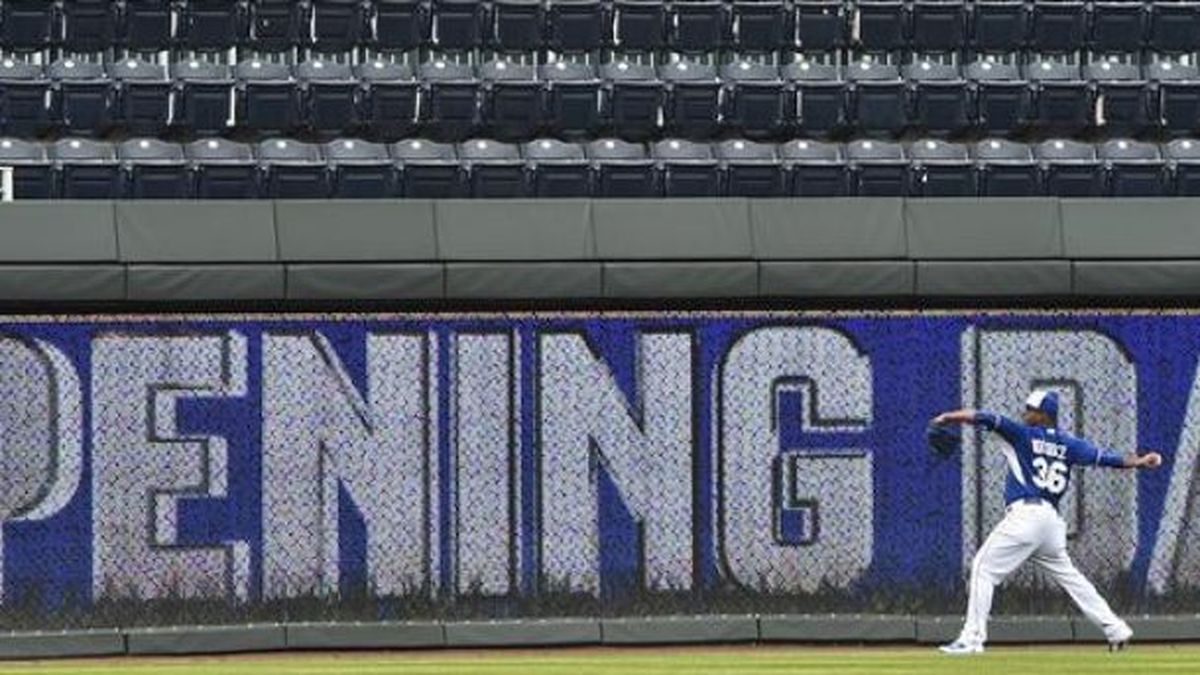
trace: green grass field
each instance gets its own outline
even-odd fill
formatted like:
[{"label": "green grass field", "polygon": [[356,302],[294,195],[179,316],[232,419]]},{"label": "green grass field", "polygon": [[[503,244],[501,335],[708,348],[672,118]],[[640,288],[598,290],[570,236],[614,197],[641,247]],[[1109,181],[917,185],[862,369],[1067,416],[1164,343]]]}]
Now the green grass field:
[{"label": "green grass field", "polygon": [[464,673],[491,675],[678,675],[700,673],[740,675],[799,674],[909,675],[988,674],[1023,675],[1120,674],[1200,674],[1200,646],[1142,646],[1117,654],[1109,654],[1101,647],[997,648],[976,657],[946,657],[926,648],[824,648],[784,647],[548,650],[392,653],[330,653],[204,657],[74,660],[0,663],[0,675],[111,675],[121,674],[222,675],[317,675],[321,674],[406,675],[441,675]]}]

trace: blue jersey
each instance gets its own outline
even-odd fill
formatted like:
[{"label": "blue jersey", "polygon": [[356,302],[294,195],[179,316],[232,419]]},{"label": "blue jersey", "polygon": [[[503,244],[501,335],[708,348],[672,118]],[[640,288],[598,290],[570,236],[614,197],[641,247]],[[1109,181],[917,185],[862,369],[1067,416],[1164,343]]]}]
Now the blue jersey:
[{"label": "blue jersey", "polygon": [[975,424],[999,434],[1007,443],[1004,452],[1008,465],[1005,487],[1005,504],[1027,498],[1040,498],[1056,506],[1067,489],[1070,479],[1070,467],[1077,464],[1119,466],[1120,456],[1113,452],[1099,449],[1088,442],[1054,428],[1027,425],[995,413],[981,411],[976,413]]}]

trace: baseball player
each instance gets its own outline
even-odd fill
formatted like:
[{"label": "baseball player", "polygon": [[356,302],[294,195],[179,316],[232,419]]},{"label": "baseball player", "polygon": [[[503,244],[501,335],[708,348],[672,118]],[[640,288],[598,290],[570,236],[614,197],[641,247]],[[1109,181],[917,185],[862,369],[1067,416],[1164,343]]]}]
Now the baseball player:
[{"label": "baseball player", "polygon": [[932,420],[933,425],[972,424],[999,434],[1008,443],[1003,452],[1008,464],[1005,488],[1006,515],[984,541],[973,561],[969,584],[969,600],[963,629],[955,641],[939,649],[948,654],[983,653],[994,588],[1030,557],[1068,593],[1085,616],[1104,631],[1111,650],[1123,649],[1134,632],[1121,620],[1072,562],[1066,549],[1066,526],[1056,509],[1068,486],[1072,464],[1128,469],[1139,468],[1153,469],[1161,465],[1162,457],[1156,452],[1122,454],[1102,449],[1057,429],[1058,401],[1055,391],[1035,390],[1028,396],[1021,423],[988,411],[960,410],[943,413]]}]

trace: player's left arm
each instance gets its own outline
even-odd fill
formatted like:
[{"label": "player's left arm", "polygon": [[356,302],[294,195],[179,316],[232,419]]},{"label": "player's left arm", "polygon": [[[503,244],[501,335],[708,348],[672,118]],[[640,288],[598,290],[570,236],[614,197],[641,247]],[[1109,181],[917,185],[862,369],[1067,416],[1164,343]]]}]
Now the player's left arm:
[{"label": "player's left arm", "polygon": [[1137,451],[1124,453],[1098,448],[1085,441],[1077,440],[1067,444],[1068,452],[1071,460],[1075,463],[1082,465],[1094,465],[1120,469],[1154,469],[1160,467],[1163,461],[1159,452],[1149,451]]}]

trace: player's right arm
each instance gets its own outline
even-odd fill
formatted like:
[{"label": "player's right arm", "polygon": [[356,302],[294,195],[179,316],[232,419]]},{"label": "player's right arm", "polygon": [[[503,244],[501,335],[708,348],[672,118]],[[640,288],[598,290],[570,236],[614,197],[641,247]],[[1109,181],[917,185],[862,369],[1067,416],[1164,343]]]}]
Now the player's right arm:
[{"label": "player's right arm", "polygon": [[1122,453],[1097,447],[1081,439],[1073,438],[1067,443],[1068,457],[1073,463],[1084,465],[1093,465],[1121,469],[1152,469],[1160,467],[1163,460],[1159,453],[1152,451]]}]

